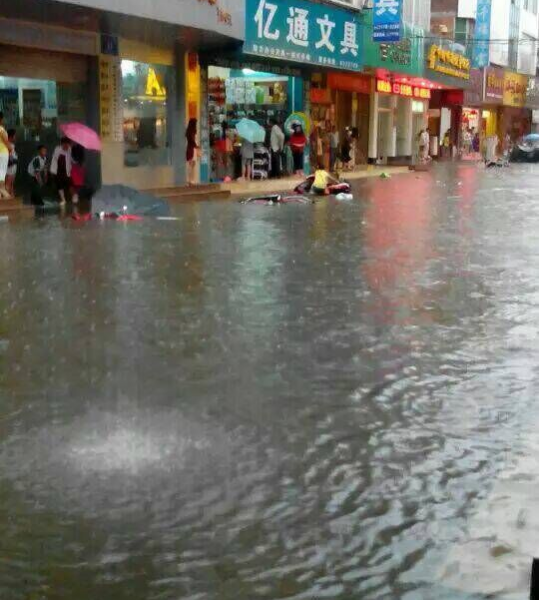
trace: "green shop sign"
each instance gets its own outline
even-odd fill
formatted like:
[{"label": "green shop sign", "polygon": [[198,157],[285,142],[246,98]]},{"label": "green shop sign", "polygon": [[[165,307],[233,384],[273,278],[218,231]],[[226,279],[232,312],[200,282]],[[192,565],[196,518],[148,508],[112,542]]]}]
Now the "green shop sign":
[{"label": "green shop sign", "polygon": [[386,69],[393,72],[423,77],[424,73],[424,65],[425,61],[423,40],[425,35],[422,29],[403,23],[401,41],[394,43],[377,43],[372,40],[372,11],[365,11],[363,15],[364,21],[364,57],[365,67]]}]

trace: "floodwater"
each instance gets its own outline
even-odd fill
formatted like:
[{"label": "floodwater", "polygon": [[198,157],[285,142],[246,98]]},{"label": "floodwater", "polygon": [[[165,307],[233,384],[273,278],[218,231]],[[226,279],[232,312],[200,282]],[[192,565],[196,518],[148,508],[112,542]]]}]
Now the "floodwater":
[{"label": "floodwater", "polygon": [[422,173],[357,183],[353,203],[326,199],[313,206],[245,206],[229,202],[208,202],[175,207],[176,221],[80,223],[55,217],[0,226],[0,596],[4,600],[360,600],[445,600],[514,599],[526,596],[531,557],[539,552],[539,458],[537,388],[539,308],[539,169],[534,165],[487,171],[474,165],[456,165]]}]

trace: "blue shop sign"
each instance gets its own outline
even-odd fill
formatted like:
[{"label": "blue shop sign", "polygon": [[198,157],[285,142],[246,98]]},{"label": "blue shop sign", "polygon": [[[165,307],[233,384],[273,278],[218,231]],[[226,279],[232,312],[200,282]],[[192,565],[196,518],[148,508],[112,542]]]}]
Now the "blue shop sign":
[{"label": "blue shop sign", "polygon": [[373,8],[373,42],[398,42],[401,38],[402,10],[402,0],[375,0]]},{"label": "blue shop sign", "polygon": [[323,4],[313,3],[303,0],[246,0],[246,38],[244,46],[245,53],[276,59],[333,68],[357,71],[361,70],[363,61],[362,30],[359,13]]},{"label": "blue shop sign", "polygon": [[479,69],[488,66],[490,62],[490,39],[491,17],[492,9],[491,0],[478,0],[475,28],[475,37],[472,56],[472,66]]}]

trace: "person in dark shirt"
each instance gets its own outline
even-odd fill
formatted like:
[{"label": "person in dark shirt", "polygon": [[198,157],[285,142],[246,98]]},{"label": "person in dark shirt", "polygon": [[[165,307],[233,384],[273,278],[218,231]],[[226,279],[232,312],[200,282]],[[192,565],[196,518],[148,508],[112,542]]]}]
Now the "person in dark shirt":
[{"label": "person in dark shirt", "polygon": [[33,158],[28,167],[27,171],[32,180],[31,193],[31,201],[33,205],[39,206],[43,206],[43,191],[48,179],[47,162],[47,148],[43,145],[39,145],[37,151],[37,155]]}]

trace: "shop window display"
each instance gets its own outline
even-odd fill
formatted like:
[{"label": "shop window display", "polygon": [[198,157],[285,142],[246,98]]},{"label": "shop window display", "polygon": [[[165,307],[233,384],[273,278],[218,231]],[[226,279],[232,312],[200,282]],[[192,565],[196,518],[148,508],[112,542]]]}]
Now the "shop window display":
[{"label": "shop window display", "polygon": [[0,110],[5,114],[4,125],[6,129],[16,129],[16,148],[20,167],[17,172],[17,188],[24,190],[27,183],[26,166],[35,155],[36,144],[44,144],[51,153],[59,138],[59,124],[73,121],[86,122],[86,104],[87,92],[86,84],[81,82],[66,83],[39,79],[0,76]]},{"label": "shop window display", "polygon": [[168,122],[168,90],[172,75],[172,67],[122,60],[123,121],[125,150],[125,165],[129,167],[170,165],[170,144]]},{"label": "shop window display", "polygon": [[[285,76],[277,76],[270,73],[257,72],[247,68],[241,70],[210,66],[208,72],[208,89],[211,156],[211,180],[216,181],[240,178],[242,174],[241,159],[241,147],[242,141],[237,134],[236,125],[243,118],[252,119],[267,129],[271,118],[283,125],[289,113],[288,107],[289,99],[289,78]],[[270,159],[266,143],[255,144],[253,178],[263,179],[269,176]]]}]

